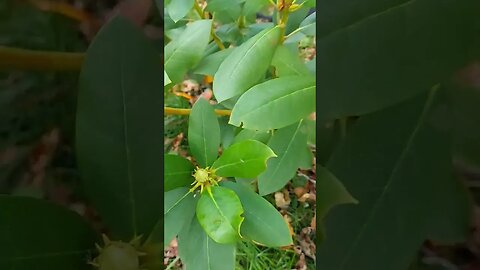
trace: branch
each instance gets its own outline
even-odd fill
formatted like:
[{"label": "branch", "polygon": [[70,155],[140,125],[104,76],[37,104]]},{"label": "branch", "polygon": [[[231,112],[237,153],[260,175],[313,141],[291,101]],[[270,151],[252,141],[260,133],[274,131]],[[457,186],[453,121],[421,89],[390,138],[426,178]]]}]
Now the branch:
[{"label": "branch", "polygon": [[0,70],[20,70],[43,71],[76,71],[80,70],[85,54],[81,53],[56,52],[40,51],[22,49],[0,46]]},{"label": "branch", "polygon": [[58,2],[49,0],[29,0],[30,3],[39,9],[43,11],[52,12],[58,13],[70,18],[81,22],[85,22],[99,24],[99,21],[87,12],[79,9],[67,3]]},{"label": "branch", "polygon": [[[189,115],[191,111],[191,109],[176,108],[168,107],[164,107],[164,114],[167,115]],[[222,110],[216,109],[215,112],[217,115],[222,116],[230,116],[231,114],[231,110]]]},{"label": "branch", "polygon": [[[84,53],[51,52],[43,51],[38,51],[0,46],[0,70],[19,70],[42,71],[79,71],[85,56]],[[184,109],[165,107],[164,109],[166,115],[186,115],[190,114],[191,109]],[[232,112],[229,110],[215,110],[216,114],[220,116],[229,116]]]}]

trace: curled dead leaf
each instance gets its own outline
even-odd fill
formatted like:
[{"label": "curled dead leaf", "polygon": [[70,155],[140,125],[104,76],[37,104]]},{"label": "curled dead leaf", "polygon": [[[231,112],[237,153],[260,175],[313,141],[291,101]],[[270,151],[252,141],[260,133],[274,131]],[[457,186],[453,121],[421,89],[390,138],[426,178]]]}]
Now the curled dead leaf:
[{"label": "curled dead leaf", "polygon": [[301,198],[307,191],[304,187],[296,187],[295,189],[294,187],[294,192],[297,197],[297,198]]},{"label": "curled dead leaf", "polygon": [[289,197],[288,192],[276,192],[274,196],[275,196],[275,203],[278,208],[285,209],[289,207],[291,201]]},{"label": "curled dead leaf", "polygon": [[302,196],[297,200],[301,202],[305,202],[309,201],[312,202],[316,200],[316,195],[312,193],[306,193],[302,195]]}]

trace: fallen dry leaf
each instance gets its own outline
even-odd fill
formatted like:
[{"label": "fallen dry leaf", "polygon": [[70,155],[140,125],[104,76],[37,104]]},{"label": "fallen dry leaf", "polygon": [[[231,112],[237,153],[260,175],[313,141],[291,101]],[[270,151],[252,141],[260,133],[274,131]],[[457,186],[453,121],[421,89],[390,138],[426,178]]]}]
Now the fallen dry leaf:
[{"label": "fallen dry leaf", "polygon": [[296,264],[294,269],[297,270],[307,270],[307,266],[305,256],[305,254],[301,253],[299,259]]},{"label": "fallen dry leaf", "polygon": [[314,231],[312,227],[305,227],[307,228],[303,228],[300,234],[299,239],[300,246],[303,253],[307,256],[314,260],[316,259],[315,255],[316,251],[316,246],[314,242],[313,240],[312,242],[311,235],[312,237]]},{"label": "fallen dry leaf", "polygon": [[285,214],[284,216],[283,214],[283,218],[285,222],[286,222],[290,232],[291,237],[292,236],[294,235],[294,231],[291,225],[291,218],[289,216]]},{"label": "fallen dry leaf", "polygon": [[307,191],[304,187],[296,187],[295,189],[294,187],[294,192],[297,197],[297,198],[301,198]]},{"label": "fallen dry leaf", "polygon": [[291,201],[288,195],[288,191],[287,194],[286,192],[287,196],[285,196],[285,192],[276,192],[274,196],[275,196],[275,203],[278,208],[285,209],[289,207]]},{"label": "fallen dry leaf", "polygon": [[311,225],[310,225],[313,229],[315,232],[316,228],[316,212],[313,218],[312,217]]},{"label": "fallen dry leaf", "polygon": [[316,195],[312,193],[306,193],[302,195],[298,200],[298,201],[303,202],[308,202],[306,201],[314,202],[316,199]]}]

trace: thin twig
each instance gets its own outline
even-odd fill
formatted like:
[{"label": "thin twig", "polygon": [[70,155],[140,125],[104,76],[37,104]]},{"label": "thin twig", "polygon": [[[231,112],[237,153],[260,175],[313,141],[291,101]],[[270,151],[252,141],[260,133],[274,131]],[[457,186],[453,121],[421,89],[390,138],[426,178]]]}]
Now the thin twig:
[{"label": "thin twig", "polygon": [[22,70],[45,71],[67,71],[80,70],[85,54],[83,53],[57,52],[39,51],[15,48],[0,46],[0,70]]},{"label": "thin twig", "polygon": [[[191,109],[176,108],[168,107],[164,107],[164,114],[167,115],[189,115],[191,111]],[[216,109],[215,112],[217,115],[222,116],[230,116],[231,114],[231,110],[222,110]]]}]

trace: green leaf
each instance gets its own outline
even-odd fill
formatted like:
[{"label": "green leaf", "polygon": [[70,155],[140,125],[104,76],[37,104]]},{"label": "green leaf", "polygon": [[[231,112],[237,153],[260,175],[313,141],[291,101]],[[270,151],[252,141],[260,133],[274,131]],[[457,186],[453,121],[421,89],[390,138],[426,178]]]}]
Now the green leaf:
[{"label": "green leaf", "polygon": [[270,80],[252,87],[249,91],[242,95],[234,107],[230,119],[229,123],[236,126],[241,126],[243,123],[243,128],[249,129],[264,130],[275,129],[284,127],[294,123],[305,117],[309,114],[315,111],[316,99],[316,93],[315,78],[312,76],[288,76]]},{"label": "green leaf", "polygon": [[220,128],[221,132],[221,145],[224,149],[230,146],[234,140],[235,134],[237,127],[236,127],[232,125],[228,124],[228,118],[224,117],[223,117],[219,119]]},{"label": "green leaf", "polygon": [[299,156],[305,153],[305,149],[307,146],[307,138],[305,133],[301,131],[302,124],[302,121],[276,131],[267,145],[279,156],[276,158],[272,159],[267,162],[267,168],[263,173],[258,176],[258,184],[259,194],[263,196],[279,190],[284,187],[289,180],[293,178],[300,164]]},{"label": "green leaf", "polygon": [[304,62],[300,59],[299,55],[291,52],[287,47],[283,46],[278,46],[272,61],[272,64],[276,69],[277,76],[280,77],[296,75],[309,75],[310,73]]},{"label": "green leaf", "polygon": [[216,159],[218,155],[218,151],[220,144],[220,129],[217,117],[213,107],[205,98],[199,98],[194,104],[189,118],[188,139],[190,151],[200,166],[204,168],[211,165]]},{"label": "green leaf", "polygon": [[262,79],[269,67],[279,40],[280,30],[279,26],[265,29],[238,47],[223,61],[214,77],[213,90],[217,101],[221,102],[239,95],[243,93]]},{"label": "green leaf", "polygon": [[306,35],[311,36],[315,36],[316,34],[316,11],[305,18],[301,23],[298,29],[298,31],[300,31]]},{"label": "green leaf", "polygon": [[313,59],[305,63],[306,65],[306,66],[311,73],[312,74],[316,74],[316,55]]},{"label": "green leaf", "polygon": [[312,168],[313,164],[313,160],[314,156],[311,150],[307,145],[301,152],[298,158],[298,167],[301,169],[307,170]]},{"label": "green leaf", "polygon": [[258,141],[252,140],[246,140],[233,144],[224,150],[223,154],[215,161],[212,167],[216,171],[216,175],[224,177],[230,177],[253,178],[265,170],[267,161],[270,157],[276,157],[276,154],[266,145]]},{"label": "green leaf", "polygon": [[305,5],[303,6],[310,7],[315,7],[316,5],[316,0],[307,0],[303,1],[299,1],[298,4],[302,3]]},{"label": "green leaf", "polygon": [[47,201],[26,197],[0,195],[0,269],[9,269],[28,270],[32,269],[45,270],[61,270],[65,269],[82,270],[90,269],[86,259],[88,254],[94,249],[94,245],[98,240],[98,236],[86,221],[76,213],[67,209]]},{"label": "green leaf", "polygon": [[317,193],[317,213],[319,220],[323,220],[323,219],[332,208],[337,205],[343,204],[347,204],[352,203],[357,204],[358,202],[345,188],[341,182],[327,169],[321,166],[317,166],[316,170],[317,178],[316,176],[318,186]]},{"label": "green leaf", "polygon": [[[431,91],[428,96],[423,94],[415,98],[383,111],[360,118],[327,164],[327,168],[342,181],[348,191],[359,201],[359,205],[345,205],[336,207],[325,219],[326,238],[324,243],[318,247],[318,261],[321,269],[398,270],[407,269],[420,246],[426,238],[448,242],[462,241],[469,232],[470,210],[466,190],[460,183],[453,179],[449,131],[435,123],[433,116],[445,109],[442,99],[442,92]],[[382,256],[378,255],[380,245]]]},{"label": "green leaf", "polygon": [[255,243],[270,247],[278,247],[292,245],[292,238],[287,224],[280,213],[275,208],[272,204],[244,185],[227,181],[229,182],[222,182],[222,185],[234,191],[240,199],[244,210],[244,221],[241,226],[241,233],[244,238],[255,241]]},{"label": "green leaf", "polygon": [[189,69],[194,68],[195,65],[199,63],[209,43],[212,20],[198,20],[188,25],[179,37],[166,45],[164,49],[165,59],[164,67],[173,83],[177,83],[181,81]]},{"label": "green leaf", "polygon": [[218,69],[220,65],[224,60],[234,49],[235,48],[227,48],[229,49],[222,50],[207,56],[198,64],[193,72],[196,74],[198,74],[214,76]]},{"label": "green leaf", "polygon": [[198,221],[207,234],[211,238],[216,242],[222,244],[233,243],[240,239],[240,226],[245,218],[242,215],[244,211],[240,200],[236,194],[230,189],[218,186],[212,186],[209,191],[208,189],[201,194],[196,209],[196,214]]},{"label": "green leaf", "polygon": [[271,136],[271,132],[259,131],[253,130],[243,129],[234,138],[232,143],[235,143],[246,140],[254,140],[259,141],[265,144],[267,143]]},{"label": "green leaf", "polygon": [[240,16],[241,10],[240,1],[236,0],[207,0],[206,12],[207,11],[215,14],[215,19],[219,21],[223,24],[233,22]]},{"label": "green leaf", "polygon": [[164,208],[164,247],[168,246],[171,240],[180,232],[184,225],[190,222],[195,213],[196,200],[194,198],[193,193],[189,193],[189,188],[178,188],[165,193]]},{"label": "green leaf", "polygon": [[304,20],[308,13],[310,8],[304,6],[292,13],[290,13],[288,19],[285,32],[287,35],[289,34],[298,28],[303,20]]},{"label": "green leaf", "polygon": [[110,229],[113,237],[128,241],[134,236],[149,233],[156,223],[161,211],[163,185],[161,181],[163,174],[159,166],[162,162],[163,152],[160,140],[163,135],[163,129],[156,116],[160,117],[163,113],[162,102],[163,96],[160,77],[162,69],[159,64],[161,60],[156,50],[144,36],[142,31],[125,18],[116,17],[102,28],[88,49],[80,75],[76,125],[76,151],[82,182],[87,196],[100,215],[104,224]]},{"label": "green leaf", "polygon": [[317,50],[323,57],[318,63],[318,73],[323,75],[319,83],[319,91],[318,116],[327,119],[340,118],[346,116],[361,115],[385,108],[426,91],[449,76],[471,59],[469,47],[473,44],[478,32],[476,22],[480,14],[480,2],[476,0],[464,0],[458,1],[450,0],[439,2],[435,0],[413,1],[400,0],[380,1],[371,0],[367,1],[349,0],[345,1],[323,1],[319,3],[319,27],[317,45]]},{"label": "green leaf", "polygon": [[179,187],[188,186],[195,180],[192,176],[194,168],[193,164],[188,160],[180,156],[176,155],[169,154],[164,156],[164,192],[170,191]]},{"label": "green leaf", "polygon": [[243,35],[242,39],[242,43],[253,37],[262,31],[263,31],[266,29],[271,28],[275,26],[273,23],[269,22],[264,22],[262,23],[256,23],[248,25],[246,29],[242,29],[242,35]]},{"label": "green leaf", "polygon": [[170,78],[169,78],[167,73],[164,71],[164,86],[166,86],[170,84],[171,82]]},{"label": "green leaf", "polygon": [[228,24],[224,24],[218,27],[216,31],[217,36],[224,42],[232,43],[233,44],[237,44],[242,35],[238,26],[236,23],[232,23]]},{"label": "green leaf", "polygon": [[178,251],[183,264],[190,270],[203,270],[207,269],[214,270],[229,270],[235,268],[235,244],[220,244],[212,240],[205,232],[198,222],[196,217],[194,217],[189,225],[184,228],[178,235]]},{"label": "green leaf", "polygon": [[480,138],[480,107],[477,105],[480,104],[480,90],[478,87],[474,88],[456,87],[450,87],[449,92],[452,98],[454,133],[453,137],[454,157],[461,165],[470,169],[468,170],[478,170],[480,167],[480,140],[477,139]]},{"label": "green leaf", "polygon": [[180,19],[184,18],[193,7],[194,3],[195,0],[174,0],[169,3],[167,7],[168,13],[170,17],[175,23],[179,21]]},{"label": "green leaf", "polygon": [[269,5],[269,0],[246,0],[242,11],[243,15],[247,17],[251,16],[255,16],[257,12],[258,12],[264,7],[268,5]]}]

